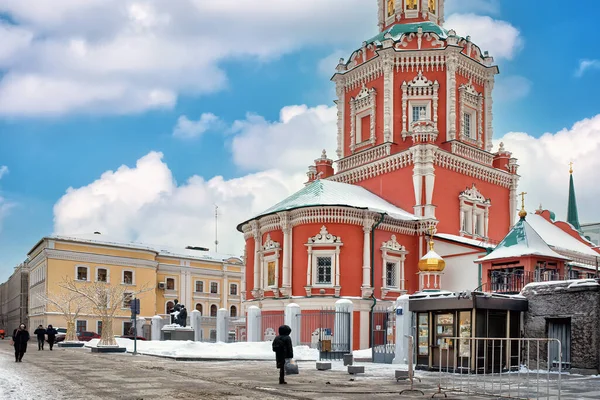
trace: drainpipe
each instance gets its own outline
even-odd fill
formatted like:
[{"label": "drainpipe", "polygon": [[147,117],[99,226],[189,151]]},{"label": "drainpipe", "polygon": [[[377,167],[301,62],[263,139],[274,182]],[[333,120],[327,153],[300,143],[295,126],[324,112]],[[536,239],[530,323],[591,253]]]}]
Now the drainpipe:
[{"label": "drainpipe", "polygon": [[373,301],[370,311],[370,343],[372,349],[373,347],[373,316],[374,318],[373,310],[376,305],[377,301],[374,295],[375,284],[374,283],[374,263],[375,231],[378,226],[383,222],[385,215],[384,213],[380,213],[380,218],[378,222],[373,226],[371,233],[371,240],[370,247],[371,255],[370,253],[371,258],[370,262],[371,270],[371,283],[373,290],[371,297]]}]

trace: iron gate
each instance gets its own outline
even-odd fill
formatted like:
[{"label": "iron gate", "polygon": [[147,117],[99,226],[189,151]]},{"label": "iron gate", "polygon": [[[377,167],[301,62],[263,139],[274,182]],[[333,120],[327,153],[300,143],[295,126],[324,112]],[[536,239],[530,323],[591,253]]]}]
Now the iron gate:
[{"label": "iron gate", "polygon": [[396,319],[394,309],[382,308],[380,309],[375,309],[372,314],[372,361],[375,363],[384,363],[391,364],[395,358],[396,342],[395,344],[396,331]]},{"label": "iron gate", "polygon": [[319,356],[320,360],[339,360],[343,359],[343,355],[351,352],[351,316],[349,312],[337,311],[333,309],[323,309],[325,310],[306,311],[296,316],[299,320],[300,332],[300,344],[319,350]]}]

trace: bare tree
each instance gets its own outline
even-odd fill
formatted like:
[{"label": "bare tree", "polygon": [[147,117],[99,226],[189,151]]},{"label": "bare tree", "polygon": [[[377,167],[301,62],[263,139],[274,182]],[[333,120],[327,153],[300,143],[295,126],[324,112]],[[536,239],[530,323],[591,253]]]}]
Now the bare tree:
[{"label": "bare tree", "polygon": [[99,346],[117,346],[113,331],[113,323],[115,315],[123,308],[127,307],[133,298],[142,293],[153,290],[153,286],[146,284],[140,287],[125,284],[111,285],[105,282],[78,282],[65,277],[59,286],[72,293],[80,295],[89,305],[93,313],[100,317],[102,324],[102,331]]},{"label": "bare tree", "polygon": [[71,292],[62,292],[57,294],[47,295],[39,294],[38,298],[47,304],[49,303],[62,313],[66,321],[67,329],[65,341],[77,341],[76,328],[75,324],[80,315],[87,311],[87,304],[84,300],[83,296],[77,293]]}]

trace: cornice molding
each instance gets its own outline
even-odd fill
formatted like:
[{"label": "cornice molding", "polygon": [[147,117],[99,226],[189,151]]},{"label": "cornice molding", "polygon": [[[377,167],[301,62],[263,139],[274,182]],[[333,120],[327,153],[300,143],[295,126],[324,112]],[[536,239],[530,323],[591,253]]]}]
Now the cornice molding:
[{"label": "cornice molding", "polygon": [[153,260],[143,260],[124,257],[75,252],[63,250],[45,249],[43,254],[49,259],[73,261],[95,264],[105,264],[119,266],[128,266],[142,268],[149,268],[156,269],[158,265],[158,262]]}]

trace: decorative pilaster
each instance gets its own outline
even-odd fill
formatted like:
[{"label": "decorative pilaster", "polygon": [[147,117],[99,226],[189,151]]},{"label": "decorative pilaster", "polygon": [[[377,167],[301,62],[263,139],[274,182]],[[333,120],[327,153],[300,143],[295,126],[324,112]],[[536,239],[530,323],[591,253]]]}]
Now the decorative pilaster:
[{"label": "decorative pilaster", "polygon": [[436,131],[439,132],[438,121],[438,112],[439,90],[439,86],[440,86],[437,80],[434,83],[433,88],[434,92],[433,97],[433,120],[435,128]]},{"label": "decorative pilaster", "polygon": [[407,125],[407,100],[408,102],[407,95],[408,85],[406,81],[402,83],[402,132],[402,136],[403,140],[405,140],[408,134]]},{"label": "decorative pilaster", "polygon": [[477,120],[477,129],[478,133],[477,138],[478,136],[477,143],[480,148],[481,147],[483,146],[483,96],[479,93],[477,100],[477,111],[478,115]]},{"label": "decorative pilaster", "polygon": [[336,153],[339,159],[343,157],[344,143],[344,135],[345,113],[345,88],[343,82],[337,79],[336,84],[336,91],[337,99],[336,103],[337,107],[337,148]]},{"label": "decorative pilaster", "polygon": [[353,153],[355,149],[356,145],[356,106],[355,102],[351,100],[350,103],[350,149],[351,153]]},{"label": "decorative pilaster", "polygon": [[485,148],[487,151],[491,151],[493,146],[492,144],[493,134],[493,104],[492,93],[494,85],[494,81],[493,76],[486,81],[485,86],[485,97],[484,101],[486,109],[486,121],[485,144],[486,142]]},{"label": "decorative pilaster", "polygon": [[435,218],[435,208],[433,205],[433,196],[435,181],[434,154],[434,149],[431,145],[427,145],[426,149],[424,150],[425,154],[423,162],[422,172],[425,177],[425,195],[426,193],[424,216],[427,218]]},{"label": "decorative pilaster", "polygon": [[458,56],[454,53],[450,53],[447,58],[447,80],[448,84],[447,97],[447,107],[448,111],[447,124],[447,140],[452,140],[456,139],[456,89],[456,77],[458,62]]},{"label": "decorative pilaster", "polygon": [[414,215],[418,217],[423,216],[422,209],[422,194],[423,176],[422,161],[421,146],[419,145],[412,148],[414,166],[413,169],[413,186],[415,197]]},{"label": "decorative pilaster", "polygon": [[365,212],[363,223],[363,230],[364,234],[363,245],[363,281],[361,289],[363,298],[370,297],[373,291],[371,284],[370,273],[371,275],[370,254],[370,242],[371,232],[374,222],[372,218]]},{"label": "decorative pilaster", "polygon": [[459,134],[459,138],[464,141],[466,137],[465,133],[464,124],[464,96],[465,98],[464,93],[465,90],[463,85],[459,89],[459,117],[458,124]]},{"label": "decorative pilaster", "polygon": [[260,298],[260,272],[262,268],[261,261],[261,247],[262,245],[261,240],[260,227],[258,221],[251,221],[252,233],[254,241],[254,278],[252,295],[256,298]]},{"label": "decorative pilaster", "polygon": [[291,277],[292,273],[291,269],[292,261],[292,227],[288,212],[283,212],[278,214],[283,234],[283,256],[282,279],[282,285],[280,292],[283,297],[287,297],[291,295]]},{"label": "decorative pilaster", "polygon": [[312,257],[313,253],[312,248],[309,247],[308,252],[307,276],[306,287],[305,285],[306,295],[307,297],[311,297],[312,285]]},{"label": "decorative pilaster", "polygon": [[386,56],[383,61],[384,79],[384,131],[383,129],[384,142],[392,142],[393,140],[392,136],[393,112],[394,107],[393,96],[393,58]]}]

